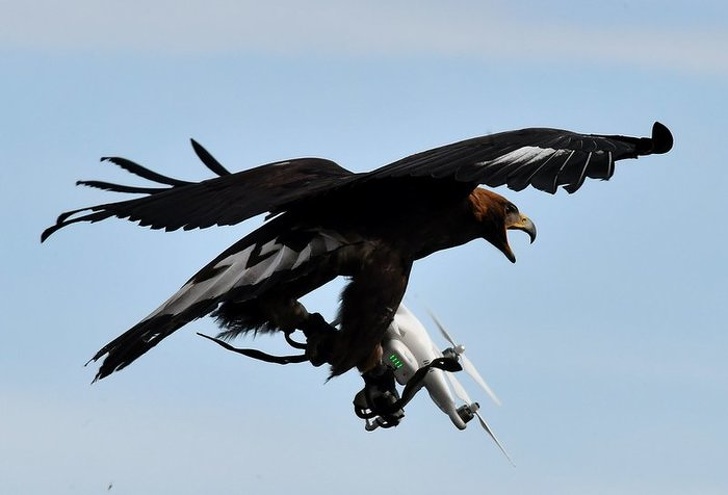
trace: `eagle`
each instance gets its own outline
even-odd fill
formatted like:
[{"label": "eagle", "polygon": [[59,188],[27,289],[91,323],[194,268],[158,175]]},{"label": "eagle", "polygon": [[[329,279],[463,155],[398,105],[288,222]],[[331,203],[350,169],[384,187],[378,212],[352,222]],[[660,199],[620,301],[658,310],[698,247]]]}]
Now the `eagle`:
[{"label": "eagle", "polygon": [[[102,360],[95,381],[123,369],[181,327],[210,314],[222,329],[221,337],[229,339],[248,332],[303,331],[308,339],[306,353],[313,365],[329,364],[332,378],[356,367],[362,374],[381,362],[381,341],[404,295],[413,263],[434,253],[482,238],[514,263],[516,259],[506,236],[509,230],[523,230],[534,242],[537,227],[514,203],[489,189],[502,186],[518,191],[529,186],[553,194],[561,187],[571,194],[579,189],[587,178],[607,180],[613,176],[616,161],[670,151],[674,141],[669,128],[655,121],[650,137],[586,134],[551,128],[528,128],[475,137],[407,156],[370,172],[355,173],[325,158],[305,157],[269,163],[233,174],[193,139],[193,151],[215,177],[195,183],[165,176],[122,157],[101,158],[154,184],[146,188],[85,179],[77,184],[119,193],[131,193],[143,196],[64,212],[41,236],[41,243],[57,230],[75,223],[100,221],[114,216],[151,228],[169,231],[233,225],[260,214],[266,214],[264,223],[210,261],[155,311],[100,349],[88,362]],[[349,278],[340,295],[336,327],[326,322],[319,313],[309,313],[298,299],[338,277]]]}]

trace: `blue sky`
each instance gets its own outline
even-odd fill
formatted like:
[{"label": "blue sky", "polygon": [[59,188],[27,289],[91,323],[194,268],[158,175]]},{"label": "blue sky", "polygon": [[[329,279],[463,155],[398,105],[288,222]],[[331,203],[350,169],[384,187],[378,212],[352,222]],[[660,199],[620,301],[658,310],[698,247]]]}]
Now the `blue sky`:
[{"label": "blue sky", "polygon": [[[385,488],[423,493],[455,489],[473,492],[561,494],[716,494],[728,491],[728,437],[727,290],[725,168],[722,155],[728,106],[728,8],[724,2],[562,2],[317,2],[304,8],[296,2],[195,1],[117,2],[0,2],[1,204],[4,296],[0,301],[0,492],[36,494],[155,493],[368,493]],[[82,366],[98,348],[152,311],[200,267],[263,220],[257,218],[232,228],[164,234],[116,220],[65,229],[40,246],[39,233],[62,211],[110,200],[107,193],[73,187],[76,179],[128,180],[125,173],[97,160],[104,155],[123,155],[176,178],[201,179],[209,175],[195,159],[187,139],[196,138],[232,171],[295,156],[324,156],[356,171],[369,170],[411,153],[472,136],[521,127],[548,126],[595,133],[647,135],[654,119],[669,125],[677,142],[670,154],[621,163],[611,182],[589,182],[575,194],[500,190],[536,222],[540,238],[531,246],[525,235],[510,235],[519,262],[512,265],[488,244],[475,242],[416,263],[407,299],[422,318],[431,307],[456,335],[504,403],[492,407],[472,384],[468,387],[518,466],[514,470],[477,427],[458,432],[424,395],[414,400],[401,427],[367,434],[350,404],[362,381],[352,374],[325,383],[325,369],[268,365],[229,354],[193,334],[216,332],[212,320],[204,319],[179,332],[123,372],[90,386],[94,368]],[[340,283],[307,297],[307,307],[333,315]],[[272,351],[283,349],[275,339],[261,339],[254,344]]]}]

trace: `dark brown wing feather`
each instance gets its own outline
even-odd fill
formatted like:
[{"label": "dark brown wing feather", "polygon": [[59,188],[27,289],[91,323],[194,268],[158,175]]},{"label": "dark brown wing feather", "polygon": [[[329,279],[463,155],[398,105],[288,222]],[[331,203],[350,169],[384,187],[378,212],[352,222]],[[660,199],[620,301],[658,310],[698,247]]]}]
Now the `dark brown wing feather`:
[{"label": "dark brown wing feather", "polygon": [[550,193],[556,192],[558,186],[563,186],[569,192],[575,192],[586,178],[609,179],[614,171],[614,163],[618,160],[652,154],[665,153],[671,149],[673,142],[672,133],[663,125],[656,122],[653,127],[651,137],[647,138],[613,135],[586,135],[558,129],[533,128],[504,132],[462,141],[409,156],[381,168],[366,175],[367,179],[384,179],[390,177],[422,176],[483,184],[493,187],[505,185],[513,190],[521,190],[529,185]]},{"label": "dark brown wing feather", "polygon": [[193,142],[196,153],[208,167],[220,176],[216,178],[194,183],[171,178],[153,172],[131,161],[116,157],[104,159],[144,178],[170,187],[143,187],[127,186],[98,181],[79,181],[78,184],[118,192],[148,194],[145,197],[93,206],[66,212],[60,215],[55,224],[44,231],[41,237],[42,241],[59,229],[71,224],[81,222],[96,222],[111,217],[125,218],[151,228],[168,230],[205,228],[215,225],[232,225],[262,213],[279,211],[281,206],[309,196],[314,196],[354,174],[329,160],[317,158],[302,158],[264,165],[248,170],[231,174],[197,143]]},{"label": "dark brown wing feather", "polygon": [[264,165],[232,175],[198,143],[192,142],[195,152],[202,162],[220,177],[195,183],[163,176],[126,159],[115,157],[105,159],[134,174],[167,187],[145,187],[127,186],[98,181],[80,181],[79,184],[117,192],[147,194],[145,197],[73,210],[60,215],[55,224],[42,232],[42,241],[58,229],[77,222],[96,222],[113,216],[139,222],[142,226],[168,230],[204,228],[216,225],[232,225],[264,212],[275,214],[320,198],[325,192],[332,199],[346,199],[350,187],[378,198],[377,182],[397,179],[398,184],[408,177],[434,178],[448,183],[483,184],[493,187],[506,186],[517,191],[529,186],[554,194],[560,185],[571,194],[579,189],[586,178],[609,179],[613,174],[615,161],[669,151],[673,143],[672,135],[664,125],[656,122],[649,138],[614,135],[590,135],[555,129],[533,128],[505,132],[469,139],[409,156],[368,173],[356,174],[328,160],[317,158],[301,158]]}]

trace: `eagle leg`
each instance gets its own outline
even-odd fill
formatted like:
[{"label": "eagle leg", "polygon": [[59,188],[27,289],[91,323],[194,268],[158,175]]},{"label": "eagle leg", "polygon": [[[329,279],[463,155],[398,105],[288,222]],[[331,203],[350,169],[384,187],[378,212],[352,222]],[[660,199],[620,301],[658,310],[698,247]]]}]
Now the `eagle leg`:
[{"label": "eagle leg", "polygon": [[335,341],[334,358],[331,369],[332,376],[338,376],[355,366],[363,373],[376,367],[381,361],[382,354],[381,341],[385,334],[403,297],[407,284],[411,266],[397,251],[380,245],[369,254],[342,293],[339,320],[341,324],[341,330]]},{"label": "eagle leg", "polygon": [[299,325],[299,329],[303,331],[306,338],[306,347],[305,354],[313,366],[317,367],[333,360],[334,342],[338,334],[338,330],[327,322],[319,313],[310,313]]}]

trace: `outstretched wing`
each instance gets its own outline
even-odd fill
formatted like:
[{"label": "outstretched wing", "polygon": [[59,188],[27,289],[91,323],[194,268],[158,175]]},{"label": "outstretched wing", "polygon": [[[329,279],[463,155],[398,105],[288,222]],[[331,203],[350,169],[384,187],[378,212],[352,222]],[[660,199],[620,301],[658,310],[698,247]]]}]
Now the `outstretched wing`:
[{"label": "outstretched wing", "polygon": [[[233,301],[236,305],[251,302],[250,310],[255,308],[255,298],[272,287],[285,287],[295,295],[297,284],[307,285],[313,281],[325,283],[337,275],[335,257],[340,250],[355,249],[362,240],[356,236],[345,236],[333,230],[295,229],[283,219],[279,218],[256,230],[230,247],[198,272],[162,305],[141,321],[99,350],[90,361],[104,359],[95,379],[97,380],[125,367],[183,326],[214,311],[227,301]],[[225,312],[214,314],[221,325],[228,329],[228,337],[256,329],[266,323],[257,316],[257,310],[248,315],[238,308],[229,315]]]},{"label": "outstretched wing", "polygon": [[409,156],[367,174],[366,179],[382,179],[394,177],[428,177],[483,184],[493,187],[505,185],[514,190],[521,190],[529,185],[552,194],[562,185],[570,194],[579,189],[587,177],[606,180],[613,175],[615,161],[645,155],[666,153],[673,146],[673,137],[665,126],[657,122],[653,125],[651,137],[640,138],[616,135],[587,135],[564,130],[541,128],[532,128],[505,132],[469,139]]},{"label": "outstretched wing", "polygon": [[111,217],[125,218],[151,228],[168,230],[205,228],[215,225],[233,225],[261,213],[278,211],[281,206],[303,198],[316,195],[354,174],[332,161],[318,158],[301,158],[268,164],[244,171],[231,174],[201,146],[193,140],[193,148],[203,163],[220,177],[198,182],[190,182],[172,178],[159,174],[129,160],[118,157],[106,157],[101,160],[111,162],[138,176],[166,187],[144,187],[128,186],[99,181],[79,181],[78,184],[115,192],[145,194],[145,197],[87,207],[63,213],[58,218],[55,224],[44,231],[41,236],[42,241],[59,229],[71,224],[81,222],[96,222]]},{"label": "outstretched wing", "polygon": [[116,157],[104,158],[136,175],[167,187],[135,187],[96,181],[80,181],[79,184],[117,192],[147,194],[145,197],[93,206],[63,213],[41,236],[41,242],[58,229],[77,222],[96,222],[113,216],[139,222],[143,226],[168,230],[204,228],[214,225],[232,225],[264,212],[279,213],[291,206],[347,186],[358,188],[376,181],[398,178],[422,177],[495,187],[504,185],[517,191],[529,186],[554,194],[559,186],[572,193],[579,189],[586,178],[608,179],[613,175],[615,161],[644,155],[666,153],[673,145],[672,135],[664,125],[656,122],[649,138],[614,135],[587,135],[559,129],[533,128],[505,132],[469,139],[409,156],[368,173],[355,174],[331,161],[319,158],[301,158],[264,165],[232,175],[201,146],[193,141],[195,151],[204,164],[220,177],[195,183],[163,176],[126,159]]}]

